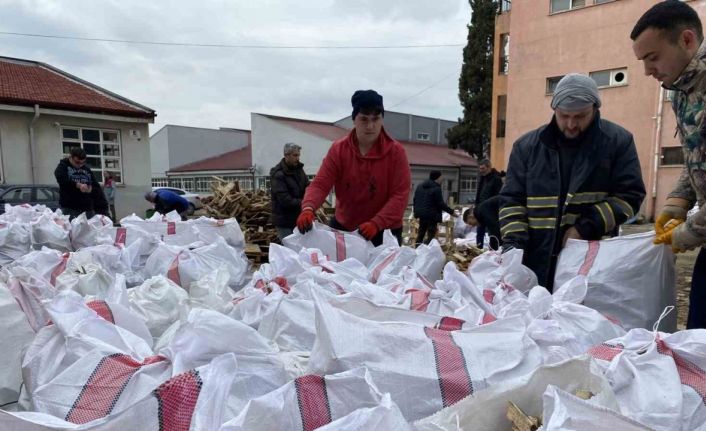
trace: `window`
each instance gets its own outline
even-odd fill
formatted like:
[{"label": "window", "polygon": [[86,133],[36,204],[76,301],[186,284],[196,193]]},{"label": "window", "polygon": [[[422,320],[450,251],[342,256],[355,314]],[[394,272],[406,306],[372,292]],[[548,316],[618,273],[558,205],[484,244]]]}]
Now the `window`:
[{"label": "window", "polygon": [[168,178],[163,177],[159,177],[157,178],[153,178],[152,181],[152,186],[155,187],[166,187],[168,184]]},{"label": "window", "polygon": [[546,94],[551,96],[554,92],[559,82],[563,77],[563,75],[561,76],[547,78],[546,83]]},{"label": "window", "polygon": [[500,35],[499,67],[498,73],[501,74],[507,75],[509,71],[509,47],[510,35],[507,33]]},{"label": "window", "polygon": [[102,181],[109,171],[113,176],[116,184],[123,184],[121,154],[120,132],[115,130],[68,127],[63,127],[61,131],[62,141],[62,151],[64,156],[68,156],[72,148],[77,147],[83,148],[87,155],[87,159],[86,163],[94,173],[98,179]]},{"label": "window", "polygon": [[207,191],[210,189],[210,183],[208,178],[204,177],[198,177],[194,178],[194,186],[192,190],[190,191],[194,192],[198,192]]},{"label": "window", "polygon": [[511,10],[511,0],[501,0],[500,3],[500,12],[502,13],[507,12]]},{"label": "window", "polygon": [[551,13],[555,13],[584,7],[586,2],[585,0],[551,0]]},{"label": "window", "polygon": [[417,135],[417,140],[422,141],[430,141],[430,134],[428,133],[422,133],[418,132]]},{"label": "window", "polygon": [[32,202],[32,188],[28,187],[18,188],[12,189],[7,192],[3,195],[2,200],[6,203],[13,204],[17,204],[28,203]]},{"label": "window", "polygon": [[503,95],[498,97],[497,115],[496,134],[496,138],[504,138],[506,130],[506,122],[507,100],[507,96]]},{"label": "window", "polygon": [[661,150],[661,165],[666,166],[683,165],[685,160],[683,151],[681,147],[662,147]]},{"label": "window", "polygon": [[621,69],[616,69],[591,72],[589,75],[596,83],[599,88],[605,88],[623,86],[628,84],[627,68],[619,68]]},{"label": "window", "polygon": [[473,182],[474,184],[474,178],[469,176],[462,176],[460,179],[460,191],[463,193],[469,193],[474,191]]},{"label": "window", "polygon": [[53,189],[45,188],[36,188],[36,202],[40,203],[44,202],[48,202],[55,201],[55,195],[52,190]]},{"label": "window", "polygon": [[595,5],[596,4],[600,4],[607,3],[615,1],[616,0],[594,0]]},{"label": "window", "polygon": [[675,93],[675,91],[673,90],[664,89],[664,101],[670,102],[673,101]]},{"label": "window", "polygon": [[268,175],[264,177],[259,177],[258,180],[258,188],[261,190],[269,191],[271,187],[271,179]]}]

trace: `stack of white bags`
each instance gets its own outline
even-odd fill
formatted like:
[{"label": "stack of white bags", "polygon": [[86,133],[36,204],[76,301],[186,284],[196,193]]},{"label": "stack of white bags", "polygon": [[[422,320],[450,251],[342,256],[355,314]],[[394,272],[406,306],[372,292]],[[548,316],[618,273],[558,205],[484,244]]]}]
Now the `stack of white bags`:
[{"label": "stack of white bags", "polygon": [[[399,247],[389,231],[378,248],[355,233],[336,231],[318,224],[305,236],[294,232],[281,246],[271,243],[268,262],[253,270],[243,255],[244,238],[236,219],[221,221],[204,218],[182,223],[175,214],[143,220],[131,215],[115,227],[104,217],[68,219],[43,207],[8,207],[0,219],[0,347],[6,355],[0,366],[0,429],[27,431],[66,430],[249,430],[496,430],[512,428],[505,415],[510,400],[530,415],[543,418],[543,430],[706,430],[706,330],[676,331],[673,314],[661,312],[674,302],[674,260],[667,247],[649,247],[653,233],[591,243],[572,240],[561,256],[553,295],[538,284],[534,274],[522,264],[522,251],[488,252],[475,259],[465,274],[448,262],[437,241],[417,248]],[[579,389],[594,395],[587,401],[573,395]]]}]

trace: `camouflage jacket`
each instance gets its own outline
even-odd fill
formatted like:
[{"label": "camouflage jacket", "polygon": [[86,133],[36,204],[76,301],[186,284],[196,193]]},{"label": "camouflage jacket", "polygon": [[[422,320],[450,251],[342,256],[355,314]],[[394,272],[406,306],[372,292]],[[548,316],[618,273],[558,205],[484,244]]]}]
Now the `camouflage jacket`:
[{"label": "camouflage jacket", "polygon": [[673,237],[673,243],[677,248],[686,249],[706,245],[706,117],[706,41],[700,47],[697,53],[670,89],[675,91],[672,104],[677,120],[677,127],[685,159],[685,165],[675,188],[669,196],[681,198],[688,200],[692,207],[697,201],[700,206],[700,210],[679,228],[679,233]]}]

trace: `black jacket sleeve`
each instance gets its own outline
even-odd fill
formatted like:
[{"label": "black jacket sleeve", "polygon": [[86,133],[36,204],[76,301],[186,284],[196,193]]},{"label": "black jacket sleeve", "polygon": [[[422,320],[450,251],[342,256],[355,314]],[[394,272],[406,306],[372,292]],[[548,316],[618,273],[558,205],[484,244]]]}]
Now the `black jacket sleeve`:
[{"label": "black jacket sleeve", "polygon": [[638,211],[646,194],[644,183],[642,177],[640,164],[633,138],[629,135],[619,140],[612,166],[610,182],[613,186],[606,199],[591,206],[581,214],[580,218],[576,221],[575,226],[582,238],[588,240],[597,240],[614,231],[616,227],[635,215]]},{"label": "black jacket sleeve", "polygon": [[453,215],[453,209],[449,207],[446,203],[443,198],[443,194],[441,188],[442,187],[436,187],[434,191],[434,201],[438,209],[446,212],[449,214]]},{"label": "black jacket sleeve", "polygon": [[278,171],[273,176],[271,181],[272,193],[274,198],[283,209],[299,210],[301,206],[301,199],[292,197],[287,187],[284,172]]},{"label": "black jacket sleeve", "polygon": [[97,180],[94,173],[91,170],[92,180],[92,185],[91,196],[95,212],[102,215],[108,216],[110,215],[109,206],[103,190],[100,184]]},{"label": "black jacket sleeve", "polygon": [[510,156],[505,184],[500,193],[500,205],[499,216],[500,230],[504,245],[520,249],[525,249],[529,240],[527,206],[527,193],[526,189],[527,173],[526,161],[523,154],[521,142],[517,142],[513,146]]},{"label": "black jacket sleeve", "polygon": [[69,178],[67,169],[65,164],[60,162],[57,166],[54,173],[56,179],[58,184],[63,187],[76,187],[76,184]]},{"label": "black jacket sleeve", "polygon": [[493,174],[487,176],[489,177],[486,181],[480,195],[480,201],[481,203],[499,194],[503,184],[502,180],[498,174],[493,173]]}]

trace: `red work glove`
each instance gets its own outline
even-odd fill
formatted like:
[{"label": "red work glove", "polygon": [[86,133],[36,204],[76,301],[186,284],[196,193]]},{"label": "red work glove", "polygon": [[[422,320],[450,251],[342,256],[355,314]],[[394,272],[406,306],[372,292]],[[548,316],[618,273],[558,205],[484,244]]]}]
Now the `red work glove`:
[{"label": "red work glove", "polygon": [[310,208],[305,208],[301,213],[297,219],[296,224],[299,231],[303,234],[307,232],[312,229],[313,224],[315,217],[313,210]]},{"label": "red work glove", "polygon": [[359,233],[365,238],[370,241],[378,234],[379,230],[377,226],[374,222],[370,221],[371,222],[366,222],[360,225],[358,229]]}]

